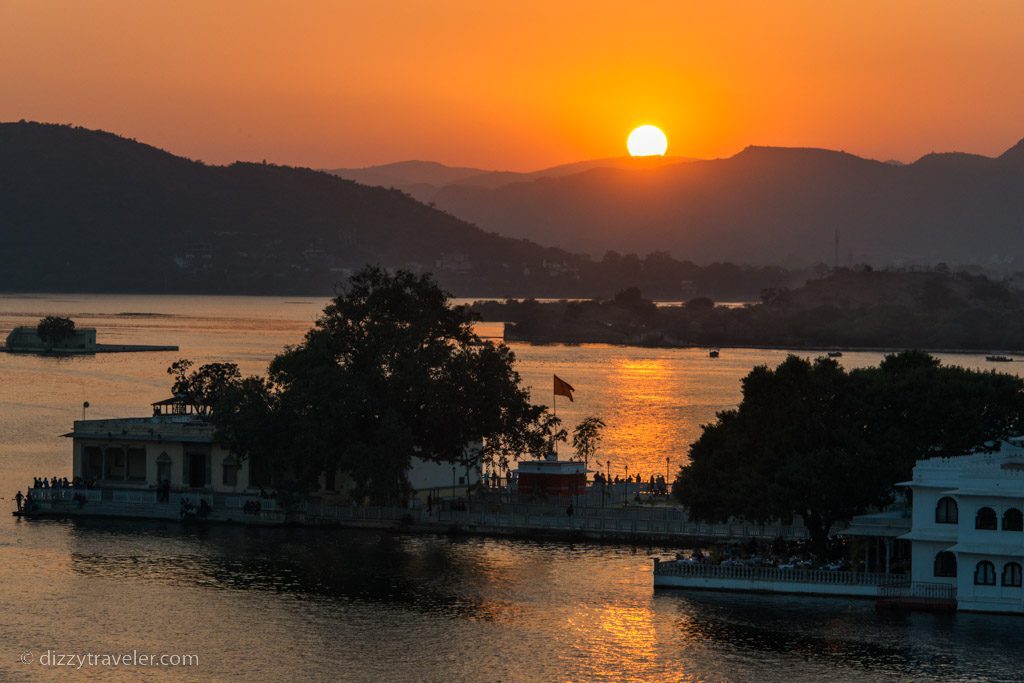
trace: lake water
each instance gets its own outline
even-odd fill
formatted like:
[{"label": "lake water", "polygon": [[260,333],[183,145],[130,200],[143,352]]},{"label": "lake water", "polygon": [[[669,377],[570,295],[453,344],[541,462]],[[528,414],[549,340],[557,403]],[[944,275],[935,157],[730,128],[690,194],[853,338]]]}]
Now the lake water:
[{"label": "lake water", "polygon": [[[400,536],[337,530],[194,528],[143,522],[25,522],[0,514],[0,606],[3,610],[0,680],[299,680],[499,681],[894,680],[901,679],[1020,680],[1024,656],[1024,620],[983,615],[878,614],[870,602],[652,591],[649,558],[663,549],[498,540]],[[89,400],[88,418],[147,415],[149,403],[168,396],[167,366],[176,358],[237,361],[245,372],[261,372],[281,346],[299,341],[326,301],[299,298],[0,295],[0,334],[50,313],[71,315],[82,326],[97,326],[101,342],[179,344],[178,353],[113,354],[61,359],[0,353],[0,497],[13,510],[13,494],[35,475],[70,475],[70,443],[62,437]],[[666,350],[600,346],[514,345],[522,374],[538,401],[549,402],[552,372],[576,386],[576,402],[559,399],[558,411],[570,426],[586,415],[600,415],[609,425],[599,460],[616,472],[660,473],[678,467],[701,424],[739,400],[739,379],[755,365],[781,362],[786,352],[724,349],[714,361],[702,350]],[[35,662],[49,650],[55,653],[110,653],[197,654],[201,662],[194,668],[47,668]],[[880,353],[848,353],[840,360],[849,367],[878,363]],[[980,355],[943,358],[970,367],[991,367]],[[998,365],[998,370],[1020,372],[1021,364]]]}]

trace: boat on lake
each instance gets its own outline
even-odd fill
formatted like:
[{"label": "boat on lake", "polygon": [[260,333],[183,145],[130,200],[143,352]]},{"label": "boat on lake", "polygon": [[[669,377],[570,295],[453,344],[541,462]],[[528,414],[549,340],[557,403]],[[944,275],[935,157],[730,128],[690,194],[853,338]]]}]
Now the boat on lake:
[{"label": "boat on lake", "polygon": [[843,356],[843,353],[840,351],[830,351],[826,354],[830,358],[838,358]]},{"label": "boat on lake", "polygon": [[718,349],[711,349],[709,353],[709,357],[712,358],[718,358],[720,353]]},{"label": "boat on lake", "polygon": [[987,355],[986,360],[990,362],[1013,362],[1014,360],[1013,358],[1008,356],[1002,355]]}]

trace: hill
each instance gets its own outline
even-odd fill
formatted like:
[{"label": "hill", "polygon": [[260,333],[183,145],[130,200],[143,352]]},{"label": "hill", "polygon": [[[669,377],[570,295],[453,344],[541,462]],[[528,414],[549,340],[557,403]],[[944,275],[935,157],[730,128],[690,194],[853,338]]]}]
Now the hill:
[{"label": "hill", "polygon": [[475,224],[508,235],[598,255],[606,250],[639,251],[665,250],[678,257],[700,262],[716,260],[801,266],[817,262],[834,262],[836,230],[840,233],[839,264],[974,263],[1007,270],[1020,270],[1024,239],[1024,141],[997,158],[965,154],[931,154],[907,165],[863,159],[847,153],[818,149],[750,147],[729,158],[669,164],[639,169],[598,167],[553,177],[527,178],[493,187],[460,181],[433,192],[430,199],[438,207]]},{"label": "hill", "polygon": [[523,273],[542,269],[544,262],[575,263],[582,259],[566,252],[492,234],[416,201],[399,191],[363,186],[322,172],[257,163],[207,166],[113,134],[67,126],[21,122],[0,124],[0,289],[27,291],[192,291],[258,293],[326,293],[353,268],[369,263],[437,272],[442,283],[457,292],[504,294],[530,292],[531,282]]},{"label": "hill", "polygon": [[[794,275],[778,268],[749,268],[721,262],[702,267],[658,252],[644,257],[617,254],[599,261],[562,250],[490,233],[419,202],[399,190],[366,186],[319,171],[257,163],[208,166],[110,133],[67,126],[23,122],[0,124],[0,291],[75,291],[327,294],[354,269],[368,263],[435,273],[441,284],[459,296],[607,297],[628,284],[641,284],[650,295],[671,299],[687,298],[698,293],[729,298],[754,298],[763,288],[785,286]],[[425,163],[401,166],[428,179],[465,171]]]},{"label": "hill", "polygon": [[684,157],[612,157],[565,164],[530,172],[494,171],[463,167],[450,167],[436,162],[424,161],[410,161],[360,168],[348,168],[328,169],[329,173],[364,184],[391,187],[402,190],[423,202],[432,203],[441,190],[448,187],[496,189],[510,184],[571,175],[598,168],[629,170],[641,170],[690,161]]}]

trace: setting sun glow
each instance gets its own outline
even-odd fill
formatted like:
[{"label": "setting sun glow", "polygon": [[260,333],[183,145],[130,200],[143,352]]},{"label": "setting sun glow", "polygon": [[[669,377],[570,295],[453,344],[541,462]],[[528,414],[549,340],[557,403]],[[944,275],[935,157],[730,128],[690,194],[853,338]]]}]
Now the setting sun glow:
[{"label": "setting sun glow", "polygon": [[627,141],[627,147],[630,155],[634,157],[649,156],[663,156],[666,152],[668,143],[665,135],[658,127],[651,125],[643,125],[633,130],[630,134]]}]

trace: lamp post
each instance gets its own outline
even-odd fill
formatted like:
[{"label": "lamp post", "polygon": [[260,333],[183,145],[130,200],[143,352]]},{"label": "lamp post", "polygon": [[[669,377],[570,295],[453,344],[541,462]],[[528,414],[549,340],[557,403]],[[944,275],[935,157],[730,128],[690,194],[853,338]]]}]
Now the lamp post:
[{"label": "lamp post", "polygon": [[452,467],[452,498],[455,499],[456,485],[456,467],[454,464]]},{"label": "lamp post", "polygon": [[605,498],[610,495],[609,493],[611,481],[610,478],[610,460],[606,460],[606,475],[604,480],[604,484],[602,490],[602,508],[605,504]]},{"label": "lamp post", "polygon": [[666,483],[666,487],[667,485],[669,480],[670,462],[670,456],[666,456],[666,477],[665,479]]},{"label": "lamp post", "polygon": [[82,405],[82,419],[85,420],[86,416],[86,411],[90,406],[90,405],[88,401],[84,401]]},{"label": "lamp post", "polygon": [[630,480],[629,477],[629,469],[628,464],[625,467],[625,476],[624,495],[623,502],[626,503],[628,502],[629,485]]}]

